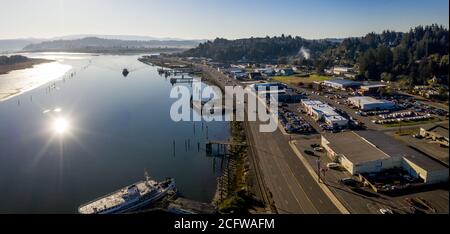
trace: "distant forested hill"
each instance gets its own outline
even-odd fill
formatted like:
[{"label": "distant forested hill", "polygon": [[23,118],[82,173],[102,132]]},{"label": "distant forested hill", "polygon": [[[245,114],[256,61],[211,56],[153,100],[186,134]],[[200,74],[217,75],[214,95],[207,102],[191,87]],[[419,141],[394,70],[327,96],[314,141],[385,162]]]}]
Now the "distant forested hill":
[{"label": "distant forested hill", "polygon": [[3,40],[0,40],[0,53],[3,52],[14,52],[22,50],[24,47],[30,44],[35,43],[39,43],[43,41],[42,39],[7,39]]},{"label": "distant forested hill", "polygon": [[154,48],[192,48],[198,46],[199,41],[193,40],[145,40],[147,41],[131,40],[105,39],[96,37],[87,37],[85,38],[70,40],[59,40],[47,41],[36,44],[32,44],[27,46],[22,50],[27,51],[66,51],[89,52],[89,50],[96,51],[109,50],[107,51],[118,50],[120,51],[125,50],[142,50]]},{"label": "distant forested hill", "polygon": [[182,54],[185,56],[202,57],[206,57],[221,61],[236,61],[240,60],[251,61],[270,61],[282,59],[289,57],[293,58],[300,57],[312,58],[316,57],[326,50],[336,45],[336,43],[325,40],[307,40],[300,37],[282,36],[280,37],[252,38],[246,39],[230,40],[218,38],[213,41],[209,41],[202,43],[196,48],[187,51]]},{"label": "distant forested hill", "polygon": [[219,39],[202,43],[198,47],[184,52],[182,56],[208,57],[220,61],[236,61],[240,60],[255,61],[278,61],[283,63],[315,65],[316,69],[321,72],[327,67],[339,65],[353,66],[360,71],[359,79],[382,80],[405,80],[406,85],[419,84],[425,84],[435,76],[440,83],[448,83],[449,47],[449,30],[440,26],[436,25],[424,26],[419,26],[406,33],[385,31],[380,34],[372,33],[360,38],[349,38],[342,40],[308,40],[298,37],[284,36],[278,37],[254,38],[234,40]]}]

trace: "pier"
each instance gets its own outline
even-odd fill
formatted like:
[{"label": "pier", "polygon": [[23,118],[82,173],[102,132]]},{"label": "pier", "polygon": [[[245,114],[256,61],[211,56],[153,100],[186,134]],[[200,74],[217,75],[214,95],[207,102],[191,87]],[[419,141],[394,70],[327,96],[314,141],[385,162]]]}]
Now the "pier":
[{"label": "pier", "polygon": [[158,68],[157,70],[160,75],[164,74],[167,76],[174,76],[186,74],[189,75],[201,74],[202,73],[201,70],[188,67],[184,68],[166,67],[160,67],[162,68]]},{"label": "pier", "polygon": [[179,83],[186,83],[190,84],[194,82],[194,78],[171,78],[170,81],[172,85]]},{"label": "pier", "polygon": [[167,209],[169,213],[182,214],[213,214],[217,213],[217,210],[215,206],[211,204],[205,203],[200,202],[183,198],[177,198],[177,199],[170,203]]},{"label": "pier", "polygon": [[[236,176],[235,172],[238,164],[237,158],[232,155],[236,155],[233,151],[229,152],[231,146],[242,146],[244,147],[248,145],[246,142],[240,142],[218,141],[209,141],[206,145],[206,152],[209,157],[214,157],[214,162],[216,157],[220,157],[221,159],[220,166],[222,170],[222,174],[217,180],[218,185],[214,201],[222,201],[230,195],[233,191],[232,186]],[[217,146],[216,154],[213,155],[213,145]]]},{"label": "pier", "polygon": [[[247,146],[247,143],[243,142],[244,143],[233,143],[226,141],[210,141],[206,143],[206,152],[208,156],[227,156],[228,150],[226,149],[230,146]],[[212,155],[213,148],[214,144],[217,148],[217,153],[216,155]]]}]

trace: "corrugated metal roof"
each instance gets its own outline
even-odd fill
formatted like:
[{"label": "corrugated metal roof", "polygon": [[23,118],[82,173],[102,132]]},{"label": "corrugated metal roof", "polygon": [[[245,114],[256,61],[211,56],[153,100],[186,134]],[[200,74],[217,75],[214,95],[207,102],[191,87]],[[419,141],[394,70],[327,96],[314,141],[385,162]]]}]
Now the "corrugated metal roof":
[{"label": "corrugated metal roof", "polygon": [[433,171],[448,170],[448,168],[425,155],[398,141],[392,137],[381,132],[373,131],[360,131],[356,132],[347,132],[335,134],[328,134],[323,136],[330,142],[330,147],[338,154],[343,154],[347,158],[354,163],[359,163],[384,159],[391,157],[405,158],[427,171]]},{"label": "corrugated metal roof", "polygon": [[344,133],[332,134],[328,134],[324,136],[330,143],[330,147],[338,154],[342,154],[350,161],[355,164],[372,161],[386,159],[390,157],[382,151],[377,148],[372,144],[354,132],[342,132]]}]

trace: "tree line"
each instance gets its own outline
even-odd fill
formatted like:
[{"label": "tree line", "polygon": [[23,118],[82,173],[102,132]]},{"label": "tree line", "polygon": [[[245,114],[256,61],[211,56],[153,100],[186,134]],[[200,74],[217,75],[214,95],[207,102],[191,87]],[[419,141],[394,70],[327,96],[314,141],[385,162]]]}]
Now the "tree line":
[{"label": "tree line", "polygon": [[301,53],[302,48],[308,48],[311,57],[320,55],[324,51],[332,46],[334,43],[324,40],[307,40],[300,37],[295,37],[282,35],[279,37],[251,38],[247,39],[229,40],[220,38],[202,43],[197,47],[185,52],[181,55],[189,57],[205,57],[224,62],[248,61],[252,62],[283,61],[287,61],[295,57],[301,57],[305,55]]},{"label": "tree line", "polygon": [[[363,37],[357,38],[347,38],[341,41],[331,40],[309,40],[298,37],[286,36],[229,40],[220,38],[202,43],[198,47],[184,52],[182,56],[203,57],[211,58],[217,61],[228,62],[246,61],[251,62],[276,62],[289,64],[314,66],[319,73],[332,66],[352,66],[359,72],[357,79],[371,80],[404,81],[406,85],[427,84],[432,78],[435,82],[448,84],[449,46],[449,30],[441,26],[434,24],[427,26],[418,26],[405,33],[386,30],[380,34],[370,33]],[[308,57],[304,54],[305,49],[308,53]]]},{"label": "tree line", "polygon": [[0,65],[13,65],[15,64],[29,61],[29,58],[25,57],[26,56],[17,55],[14,55],[10,56],[0,56]]},{"label": "tree line", "polygon": [[418,84],[423,85],[427,84],[431,79],[435,78],[441,83],[448,83],[449,47],[449,33],[447,29],[437,25],[421,26],[412,29],[406,33],[401,33],[389,31],[385,31],[380,34],[371,33],[362,38],[347,39],[338,47],[329,51],[322,56],[322,59],[333,59],[345,64],[353,65],[359,69],[359,79],[378,80],[392,81],[397,80],[404,80],[409,85]]}]

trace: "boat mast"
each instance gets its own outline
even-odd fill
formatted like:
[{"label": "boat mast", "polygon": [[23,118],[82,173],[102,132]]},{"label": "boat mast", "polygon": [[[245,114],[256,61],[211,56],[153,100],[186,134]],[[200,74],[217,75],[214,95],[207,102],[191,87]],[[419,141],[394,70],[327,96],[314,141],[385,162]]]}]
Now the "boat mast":
[{"label": "boat mast", "polygon": [[144,173],[146,184],[149,185],[150,183],[149,184],[150,178],[149,173],[147,171],[146,169]]}]

